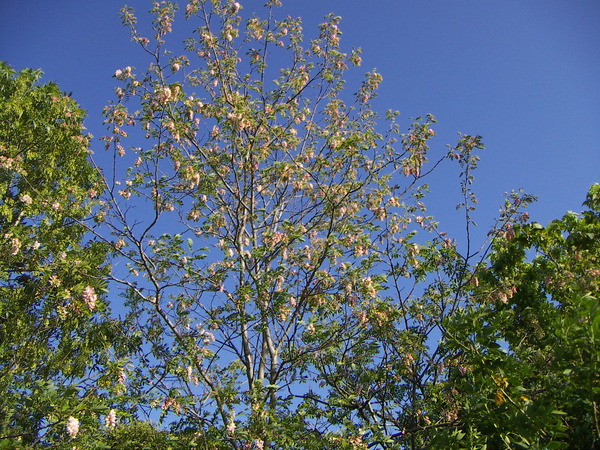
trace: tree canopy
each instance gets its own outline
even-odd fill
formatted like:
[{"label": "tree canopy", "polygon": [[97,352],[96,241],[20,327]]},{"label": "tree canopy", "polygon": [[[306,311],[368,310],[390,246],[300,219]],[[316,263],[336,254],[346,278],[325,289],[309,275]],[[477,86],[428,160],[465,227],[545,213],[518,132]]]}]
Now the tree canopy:
[{"label": "tree canopy", "polygon": [[539,448],[598,448],[600,433],[598,405],[600,391],[599,352],[600,322],[598,293],[599,281],[600,184],[592,185],[584,204],[590,209],[580,214],[570,212],[544,227],[537,222],[506,227],[492,249],[488,264],[475,275],[471,298],[465,307],[447,320],[448,349],[455,359],[455,367],[447,382],[449,387],[456,390],[456,408],[465,423],[461,433],[471,446],[521,446]]},{"label": "tree canopy", "polygon": [[42,72],[29,70],[16,73],[3,62],[0,67],[0,187],[2,194],[0,205],[0,241],[3,257],[0,263],[0,382],[2,394],[0,401],[0,436],[20,437],[24,443],[35,443],[44,436],[49,436],[72,415],[86,415],[104,374],[115,328],[107,317],[107,306],[104,300],[105,277],[103,244],[85,240],[85,221],[90,215],[94,202],[101,190],[100,178],[88,159],[89,136],[83,132],[83,111],[54,84],[37,84]]},{"label": "tree canopy", "polygon": [[[392,110],[380,117],[373,105],[383,76],[372,69],[357,86],[347,86],[348,71],[361,65],[360,50],[343,51],[339,17],[328,15],[312,39],[305,38],[300,18],[278,18],[278,0],[268,1],[263,17],[246,14],[238,2],[191,0],[180,13],[177,2],[153,2],[151,25],[145,28],[131,8],[122,8],[122,20],[148,60],[147,68],[124,67],[115,71],[116,98],[103,109],[108,135],[102,138],[113,165],[91,160],[90,137],[83,132],[83,111],[54,84],[39,84],[40,72],[0,66],[0,162],[2,247],[7,256],[0,263],[0,383],[5,394],[0,401],[0,447],[195,448],[253,449],[272,448],[594,448],[600,445],[598,410],[598,315],[600,186],[591,187],[583,214],[569,213],[545,227],[530,220],[524,208],[535,199],[524,193],[510,193],[487,240],[475,249],[473,213],[478,202],[472,189],[483,138],[461,134],[457,143],[442,150],[435,145],[436,121],[431,115],[401,126]],[[459,209],[464,213],[467,244],[446,232],[427,208],[427,180],[442,170],[458,169]],[[182,45],[171,41],[180,14],[194,30]]]}]

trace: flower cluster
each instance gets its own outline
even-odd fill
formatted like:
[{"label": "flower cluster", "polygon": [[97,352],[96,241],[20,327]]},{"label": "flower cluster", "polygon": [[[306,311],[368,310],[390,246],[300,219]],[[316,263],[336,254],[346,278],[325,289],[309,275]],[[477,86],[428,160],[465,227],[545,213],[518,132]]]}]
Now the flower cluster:
[{"label": "flower cluster", "polygon": [[105,424],[107,428],[114,428],[116,425],[117,418],[116,417],[116,411],[112,408],[109,413],[109,414],[106,415],[105,420]]},{"label": "flower cluster", "polygon": [[84,300],[91,312],[95,309],[95,305],[97,300],[97,295],[94,288],[90,286],[86,286],[82,293],[83,300]]},{"label": "flower cluster", "polygon": [[69,436],[74,439],[77,435],[79,431],[79,426],[80,424],[78,419],[71,416],[67,419],[66,429]]}]

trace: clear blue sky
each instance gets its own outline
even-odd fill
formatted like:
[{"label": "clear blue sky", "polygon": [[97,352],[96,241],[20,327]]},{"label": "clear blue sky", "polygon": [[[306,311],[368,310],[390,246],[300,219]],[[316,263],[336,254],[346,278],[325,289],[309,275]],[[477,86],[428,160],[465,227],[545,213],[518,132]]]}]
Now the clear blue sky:
[{"label": "clear blue sky", "polygon": [[[283,13],[305,18],[305,36],[313,36],[322,17],[329,12],[342,16],[343,46],[347,49],[358,46],[364,48],[362,69],[378,68],[384,79],[377,105],[382,112],[389,108],[401,111],[403,124],[408,125],[409,118],[432,113],[439,119],[437,147],[441,153],[445,145],[455,141],[456,132],[482,135],[488,150],[483,154],[476,186],[482,206],[479,218],[482,227],[490,224],[505,191],[522,188],[541,199],[532,210],[533,218],[544,223],[568,210],[579,211],[589,185],[600,180],[600,1],[596,0],[303,0],[284,0]],[[126,0],[36,0],[0,0],[0,58],[18,69],[26,67],[41,68],[45,73],[44,81],[55,81],[89,112],[88,128],[97,138],[103,134],[100,112],[113,95],[115,69],[129,65],[143,67],[140,50],[129,40],[128,32],[121,25],[117,12]],[[451,215],[456,199],[447,189],[455,179],[442,176],[435,186],[434,211],[452,223]],[[264,0],[240,0],[245,13],[261,9]],[[141,13],[149,8],[151,1],[132,0],[127,3]],[[100,154],[102,146],[96,141],[93,148]]]}]

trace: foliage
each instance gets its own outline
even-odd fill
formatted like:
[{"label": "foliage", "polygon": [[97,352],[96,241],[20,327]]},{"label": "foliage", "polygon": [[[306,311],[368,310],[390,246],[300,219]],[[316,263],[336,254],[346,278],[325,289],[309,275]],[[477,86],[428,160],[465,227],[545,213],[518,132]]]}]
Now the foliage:
[{"label": "foliage", "polygon": [[[114,428],[110,428],[104,432],[103,439],[104,448],[130,450],[137,450],[148,449],[163,450],[188,449],[193,447],[196,443],[192,439],[185,440],[183,434],[179,438],[164,431],[157,429],[156,426],[148,422],[133,421],[125,424],[118,424]],[[97,448],[99,441],[98,439],[94,441],[94,446]]]},{"label": "foliage", "polygon": [[85,228],[80,222],[89,216],[99,185],[99,177],[88,161],[89,136],[82,133],[83,111],[54,84],[38,85],[40,72],[29,70],[16,73],[3,62],[0,67],[0,241],[3,257],[0,263],[0,374],[0,442],[13,448],[17,443],[32,444],[63,429],[68,417],[96,406],[96,383],[101,376],[115,328],[105,317],[107,307],[101,295],[104,290],[103,271],[104,252],[101,245],[82,241]]},{"label": "foliage", "polygon": [[[300,18],[277,19],[279,0],[268,1],[264,18],[246,14],[239,3],[226,0],[190,0],[185,9],[185,25],[192,30],[182,47],[170,42],[179,5],[171,1],[152,2],[150,31],[127,6],[121,18],[150,61],[147,69],[118,68],[116,99],[103,110],[110,135],[102,138],[115,163],[102,174],[90,163],[88,135],[82,134],[83,112],[53,84],[38,85],[39,72],[0,68],[0,122],[1,244],[7,257],[0,263],[0,386],[0,448],[51,446],[58,448],[353,449],[378,448],[598,448],[598,385],[600,186],[591,187],[583,215],[569,213],[545,227],[529,221],[522,209],[535,199],[523,193],[511,193],[488,239],[476,249],[471,237],[476,199],[472,186],[482,144],[480,136],[460,135],[457,144],[442,152],[428,148],[436,133],[434,116],[416,119],[403,133],[391,110],[382,121],[372,106],[383,76],[371,70],[351,94],[346,85],[349,67],[361,66],[360,49],[342,53],[340,18],[329,14],[313,40],[305,39]],[[456,208],[464,213],[466,237],[461,245],[445,233],[427,209],[427,178],[445,163],[459,166],[461,198]],[[110,290],[114,304],[121,294],[124,321],[111,320],[103,293]]]},{"label": "foliage", "polygon": [[447,320],[447,332],[453,363],[452,374],[447,381],[448,389],[452,390],[463,442],[469,442],[469,446],[544,448],[598,448],[600,441],[598,406],[600,398],[600,315],[599,311],[600,249],[600,185],[593,185],[584,204],[591,209],[580,214],[570,212],[545,227],[534,223],[506,227],[493,249],[488,266],[478,272],[475,278],[469,304]]}]

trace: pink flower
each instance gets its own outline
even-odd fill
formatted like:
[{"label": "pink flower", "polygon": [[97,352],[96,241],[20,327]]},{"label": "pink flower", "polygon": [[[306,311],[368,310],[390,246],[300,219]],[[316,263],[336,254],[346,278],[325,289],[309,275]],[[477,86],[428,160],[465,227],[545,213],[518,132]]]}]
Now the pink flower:
[{"label": "pink flower", "polygon": [[12,238],[11,241],[11,255],[16,255],[18,254],[21,247],[21,241],[17,238]]},{"label": "pink flower", "polygon": [[235,412],[231,411],[229,419],[226,428],[227,432],[230,436],[234,434],[236,429],[235,418]]},{"label": "pink flower", "polygon": [[122,196],[126,199],[129,199],[131,196],[131,192],[126,190],[120,190],[119,189],[118,194]]},{"label": "pink flower", "polygon": [[66,426],[67,432],[71,438],[75,438],[77,436],[79,429],[79,420],[73,417],[69,417],[67,421],[67,425]]},{"label": "pink flower", "polygon": [[93,311],[95,307],[95,304],[97,300],[97,295],[95,292],[94,288],[90,286],[87,286],[83,291],[82,295],[84,300],[91,311]]}]

